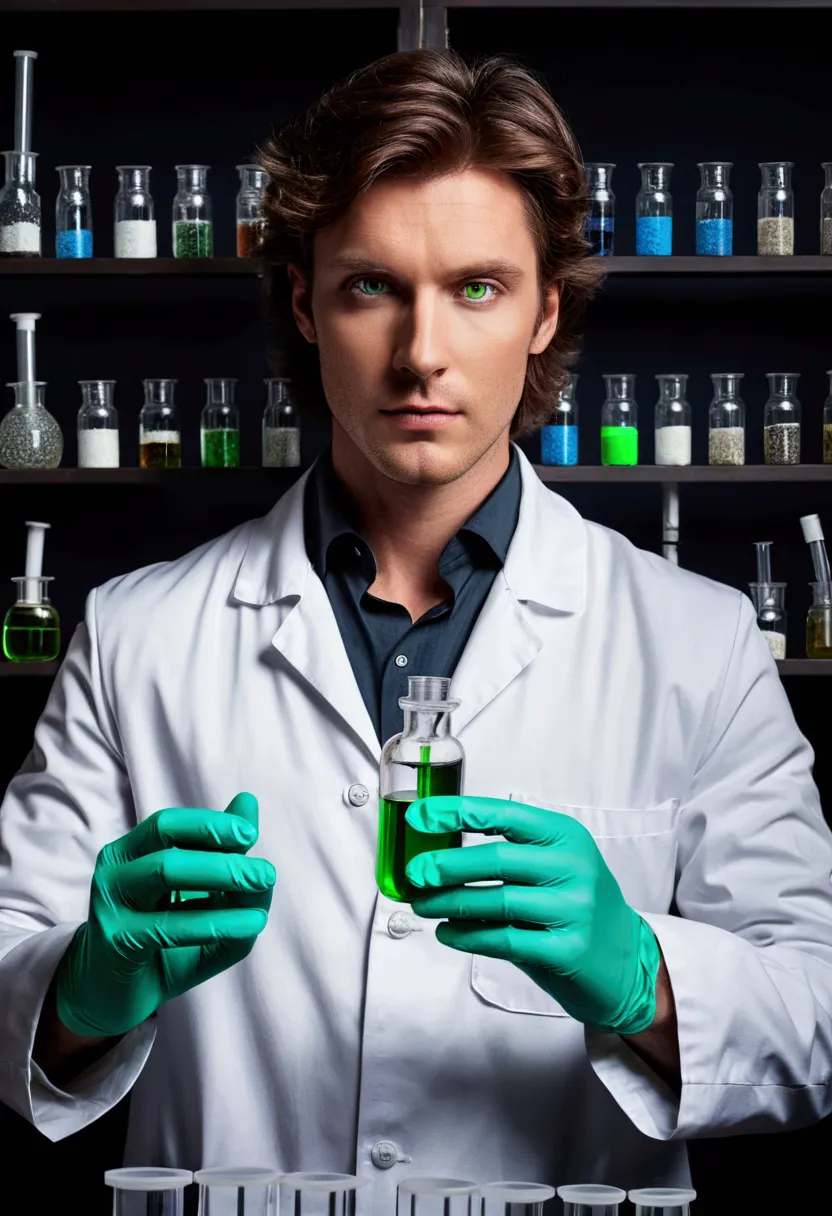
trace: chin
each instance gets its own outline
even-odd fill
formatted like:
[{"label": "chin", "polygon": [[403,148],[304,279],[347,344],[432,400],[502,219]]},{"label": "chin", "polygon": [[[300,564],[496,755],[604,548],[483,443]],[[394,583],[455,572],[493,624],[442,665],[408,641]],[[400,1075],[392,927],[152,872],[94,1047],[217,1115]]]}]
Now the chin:
[{"label": "chin", "polygon": [[469,469],[476,459],[456,445],[448,445],[431,441],[422,440],[388,445],[372,445],[366,452],[368,459],[384,475],[399,483],[415,485],[442,485],[455,481]]}]

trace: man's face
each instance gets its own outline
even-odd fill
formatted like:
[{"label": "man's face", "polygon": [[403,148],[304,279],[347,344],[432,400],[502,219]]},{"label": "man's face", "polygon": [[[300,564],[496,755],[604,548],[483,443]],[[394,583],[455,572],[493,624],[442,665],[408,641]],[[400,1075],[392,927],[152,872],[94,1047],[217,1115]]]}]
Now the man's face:
[{"label": "man's face", "polygon": [[[472,169],[426,182],[416,178],[381,180],[339,220],[315,236],[312,304],[300,272],[290,267],[295,315],[302,334],[319,345],[323,389],[334,419],[334,442],[354,446],[381,474],[408,484],[446,484],[462,476],[499,442],[507,443],[509,428],[522,394],[528,355],[544,350],[557,326],[557,290],[547,293],[544,318],[539,325],[540,296],[536,249],[525,218],[522,191],[508,176],[487,170]],[[431,405],[441,412],[416,413]]]}]

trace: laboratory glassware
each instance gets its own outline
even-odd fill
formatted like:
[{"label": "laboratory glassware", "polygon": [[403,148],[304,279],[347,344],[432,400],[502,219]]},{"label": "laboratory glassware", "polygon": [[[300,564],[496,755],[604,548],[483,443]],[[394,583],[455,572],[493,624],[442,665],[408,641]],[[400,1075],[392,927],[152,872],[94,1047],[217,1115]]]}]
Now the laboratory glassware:
[{"label": "laboratory glassware", "polygon": [[829,394],[825,400],[823,412],[823,463],[832,463],[832,369],[826,373],[829,378]]},{"label": "laboratory glassware", "polygon": [[60,183],[56,204],[56,258],[91,258],[93,253],[93,239],[91,201],[89,182],[90,166],[80,165],[57,166]]},{"label": "laboratory glassware", "polygon": [[814,514],[801,517],[800,522],[804,538],[810,549],[815,579],[819,583],[831,582],[832,579],[822,526],[818,515]]},{"label": "laboratory glassware", "polygon": [[5,169],[5,183],[0,193],[0,257],[32,258],[41,256],[41,200],[35,189],[35,168],[36,152],[4,151]]},{"label": "laboratory glassware", "polygon": [[687,1188],[642,1188],[628,1191],[628,1200],[635,1205],[635,1216],[690,1216],[690,1203],[697,1199],[695,1190]]},{"label": "laboratory glassware", "polygon": [[740,391],[743,373],[713,373],[711,377],[714,393],[709,409],[709,432],[708,457],[710,465],[737,466],[745,464],[745,407]]},{"label": "laboratory glassware", "polygon": [[261,166],[253,164],[237,165],[237,170],[240,177],[240,186],[236,201],[236,242],[237,256],[244,258],[255,257],[258,253],[264,236],[265,222],[263,211],[264,196],[267,180],[267,173]]},{"label": "laboratory glassware", "polygon": [[149,190],[150,166],[117,166],[118,190],[114,204],[114,252],[116,258],[155,258],[157,254],[157,234],[153,200]]},{"label": "laboratory glassware", "polygon": [[732,254],[733,244],[733,196],[729,186],[732,162],[702,162],[698,164],[701,180],[696,197],[696,254],[706,256],[728,256]]},{"label": "laboratory glassware", "polygon": [[832,162],[824,162],[822,166],[825,177],[825,183],[820,198],[820,250],[822,255],[832,255]]},{"label": "laboratory glassware", "polygon": [[549,466],[559,466],[574,465],[578,464],[578,407],[576,399],[577,373],[572,373],[558,395],[558,399],[548,423],[541,428],[541,464]]},{"label": "laboratory glassware", "polygon": [[761,173],[761,188],[758,194],[757,225],[757,251],[759,256],[785,256],[794,254],[794,196],[791,185],[792,162],[761,162],[759,166]]},{"label": "laboratory glassware", "polygon": [[158,1167],[129,1167],[105,1171],[104,1183],[114,1189],[113,1204],[113,1216],[182,1216],[184,1205],[184,1188],[194,1180],[190,1170]]},{"label": "laboratory glassware", "polygon": [[555,1187],[538,1183],[506,1181],[499,1181],[480,1186],[480,1216],[543,1216],[543,1204],[555,1197]]},{"label": "laboratory glassware", "polygon": [[612,256],[614,252],[615,196],[611,189],[611,179],[616,164],[595,162],[585,164],[588,211],[586,225],[586,238],[592,248],[592,252],[599,256]]},{"label": "laboratory glassware", "polygon": [[211,199],[207,192],[207,176],[209,165],[176,165],[177,191],[173,201],[172,218],[173,253],[175,258],[213,257],[213,227]]},{"label": "laboratory glassware", "polygon": [[214,1167],[198,1170],[194,1174],[194,1182],[199,1185],[198,1216],[238,1216],[243,1213],[247,1216],[277,1216],[278,1206],[278,1186],[281,1176],[279,1172],[272,1169],[259,1167]]},{"label": "laboratory glassware", "polygon": [[669,187],[673,164],[666,162],[645,162],[638,165],[641,175],[641,186],[636,197],[636,255],[667,256],[672,255],[672,198]]},{"label": "laboratory glassware", "polygon": [[686,396],[687,374],[660,374],[656,376],[659,386],[659,395],[655,409],[655,464],[665,466],[682,466],[691,464],[691,439],[692,435],[691,410]]},{"label": "laboratory glassware", "polygon": [[420,676],[408,678],[408,694],[398,702],[404,713],[403,730],[389,739],[383,747],[380,762],[378,851],[376,875],[378,888],[385,897],[398,902],[409,902],[414,891],[404,875],[407,864],[420,853],[461,846],[461,832],[425,833],[415,830],[406,822],[405,814],[412,801],[436,795],[460,795],[463,789],[464,753],[461,744],[451,733],[451,713],[461,702],[449,697],[451,679],[443,677]]},{"label": "laboratory glassware", "polygon": [[29,50],[15,50],[13,54],[15,59],[15,102],[14,125],[14,147],[21,152],[31,152],[31,136],[34,62],[38,57],[37,52]]},{"label": "laboratory glassware", "polygon": [[775,660],[782,660],[786,658],[787,635],[787,619],[785,605],[786,583],[753,582],[749,584],[750,595],[757,614],[757,622]]},{"label": "laboratory glassware", "polygon": [[396,1216],[475,1216],[474,1210],[475,1196],[479,1188],[476,1183],[464,1179],[429,1177],[411,1177],[403,1179],[398,1185],[397,1193]]},{"label": "laboratory glassware", "polygon": [[233,378],[206,378],[206,403],[202,411],[200,423],[201,461],[203,467],[240,467],[240,442],[239,413],[234,401],[237,380]]},{"label": "laboratory glassware", "polygon": [[113,402],[115,380],[81,380],[79,384],[82,395],[82,402],[77,418],[78,468],[93,468],[97,467],[116,468],[120,464],[118,418]]},{"label": "laboratory glassware", "polygon": [[606,398],[602,407],[601,420],[601,463],[606,466],[621,465],[636,465],[638,461],[638,424],[637,403],[635,397],[635,374],[613,374],[603,376],[606,383]]},{"label": "laboratory glassware", "polygon": [[53,579],[42,575],[45,531],[51,526],[47,523],[27,520],[27,543],[24,575],[13,578],[17,592],[15,604],[10,607],[4,619],[2,645],[6,659],[17,662],[49,661],[56,658],[60,649],[60,623],[58,614],[49,601],[48,585]]},{"label": "laboratory glassware", "polygon": [[806,628],[806,657],[810,659],[832,659],[832,582],[811,582],[812,602],[807,615]]},{"label": "laboratory glassware", "polygon": [[41,313],[20,313],[10,314],[10,318],[16,325],[16,345],[17,381],[32,381],[36,380],[35,367],[35,334],[36,322],[40,319]]},{"label": "laboratory glassware", "polygon": [[0,422],[0,465],[9,469],[49,469],[59,467],[63,451],[63,437],[59,424],[44,406],[46,382],[22,381],[7,384],[14,391],[14,406]]},{"label": "laboratory glassware", "polygon": [[262,462],[264,467],[298,467],[300,463],[300,432],[297,411],[291,397],[290,388],[291,380],[284,378],[271,378],[264,381],[267,387],[267,402],[262,423]]},{"label": "laboratory glassware", "polygon": [[598,1184],[578,1184],[557,1187],[557,1195],[564,1203],[564,1216],[617,1216],[618,1207],[627,1197],[625,1191],[616,1187]]},{"label": "laboratory glassware", "polygon": [[143,381],[145,397],[139,420],[140,434],[139,464],[141,468],[181,468],[181,431],[178,411],[174,399],[176,379],[146,379]]},{"label": "laboratory glassware", "polygon": [[356,1206],[356,1191],[369,1183],[368,1179],[345,1174],[321,1172],[296,1172],[283,1175],[280,1179],[279,1207],[281,1211],[291,1212],[293,1216],[355,1216]]},{"label": "laboratory glassware", "polygon": [[766,465],[794,465],[800,463],[801,449],[801,404],[796,395],[799,373],[767,373],[770,394],[765,406],[764,419],[764,459]]}]

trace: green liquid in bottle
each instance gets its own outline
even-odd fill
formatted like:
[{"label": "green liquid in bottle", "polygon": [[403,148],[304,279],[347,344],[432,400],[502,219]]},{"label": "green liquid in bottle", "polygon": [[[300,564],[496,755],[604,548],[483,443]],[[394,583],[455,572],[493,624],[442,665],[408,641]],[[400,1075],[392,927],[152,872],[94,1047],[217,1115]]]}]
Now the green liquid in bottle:
[{"label": "green liquid in bottle", "polygon": [[603,466],[628,465],[638,465],[638,429],[633,426],[601,426],[601,462]]},{"label": "green liquid in bottle", "polygon": [[378,887],[383,895],[398,902],[410,902],[412,895],[418,890],[406,881],[405,872],[407,864],[420,853],[462,846],[462,832],[442,833],[422,833],[411,828],[405,821],[405,814],[411,803],[421,798],[439,795],[459,795],[461,791],[463,762],[459,760],[449,764],[420,763],[410,766],[398,766],[412,768],[415,776],[415,790],[399,791],[380,799],[380,814],[376,878]]},{"label": "green liquid in bottle", "polygon": [[204,430],[202,434],[202,467],[240,467],[240,433],[237,429],[223,428]]},{"label": "green liquid in bottle", "polygon": [[48,603],[34,604],[16,603],[8,611],[4,620],[2,642],[5,658],[17,662],[38,662],[55,660],[60,650],[60,628],[58,612]]}]

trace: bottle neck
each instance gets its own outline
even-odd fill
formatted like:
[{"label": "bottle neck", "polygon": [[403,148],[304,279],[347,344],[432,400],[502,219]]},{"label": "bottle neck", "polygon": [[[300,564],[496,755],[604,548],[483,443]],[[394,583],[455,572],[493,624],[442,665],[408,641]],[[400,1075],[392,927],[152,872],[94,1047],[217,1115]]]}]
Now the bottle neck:
[{"label": "bottle neck", "polygon": [[58,168],[61,191],[66,193],[80,190],[85,191],[88,187],[89,174],[90,170],[88,166],[66,166]]},{"label": "bottle neck", "polygon": [[668,164],[641,165],[642,189],[646,191],[656,191],[660,192],[669,190],[670,172],[672,167]]},{"label": "bottle neck", "polygon": [[147,193],[149,189],[149,180],[150,166],[128,166],[118,168],[120,192],[138,192]]},{"label": "bottle neck", "polygon": [[12,384],[14,395],[14,407],[29,408],[39,406],[43,407],[45,402],[45,392],[46,386],[45,382],[22,381]]},{"label": "bottle neck", "polygon": [[235,391],[237,379],[219,378],[221,379],[206,379],[206,405],[210,407],[230,407],[234,405]]},{"label": "bottle neck", "polygon": [[424,709],[404,708],[404,715],[403,736],[408,736],[426,739],[442,739],[450,736],[451,720],[451,710],[439,710],[429,707]]},{"label": "bottle neck", "polygon": [[687,375],[677,375],[675,376],[661,376],[657,377],[659,386],[660,402],[681,400],[685,399]]},{"label": "bottle neck", "polygon": [[769,374],[768,377],[770,389],[770,395],[776,397],[792,397],[796,395],[799,376],[798,374]]},{"label": "bottle neck", "polygon": [[720,400],[726,398],[737,398],[740,393],[740,387],[742,378],[742,374],[729,374],[721,375],[717,374],[712,376],[712,381],[714,388],[714,395],[716,400]]},{"label": "bottle neck", "polygon": [[727,188],[731,167],[730,163],[722,163],[713,162],[700,164],[701,184],[703,188]]},{"label": "bottle neck", "polygon": [[4,152],[6,182],[30,187],[34,187],[35,177],[35,159],[37,154],[29,152],[11,151]]},{"label": "bottle neck", "polygon": [[85,408],[109,410],[112,406],[114,381],[95,381],[91,382],[81,382],[82,398],[82,404]]},{"label": "bottle neck", "polygon": [[634,394],[634,390],[635,376],[625,375],[619,376],[609,376],[605,377],[607,391],[606,392],[607,400],[629,400]]},{"label": "bottle neck", "polygon": [[145,380],[144,385],[146,406],[157,406],[172,407],[174,403],[174,387],[176,382],[172,380],[155,380],[151,381]]},{"label": "bottle neck", "polygon": [[791,165],[786,163],[761,164],[762,185],[764,189],[772,189],[777,190],[790,188],[791,176]]},{"label": "bottle neck", "polygon": [[206,192],[207,166],[177,166],[177,183],[179,192],[202,194]]}]

